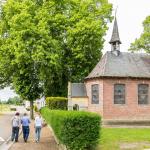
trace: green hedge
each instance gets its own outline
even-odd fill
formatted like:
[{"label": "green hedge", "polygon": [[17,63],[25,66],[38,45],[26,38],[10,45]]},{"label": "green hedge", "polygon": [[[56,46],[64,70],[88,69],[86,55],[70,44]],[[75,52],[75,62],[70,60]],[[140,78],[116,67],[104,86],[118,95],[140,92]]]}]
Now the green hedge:
[{"label": "green hedge", "polygon": [[49,108],[50,109],[56,109],[67,110],[68,101],[67,98],[63,97],[47,97],[46,100],[46,104]]},{"label": "green hedge", "polygon": [[66,145],[67,149],[72,150],[85,150],[94,149],[96,145],[98,142],[99,137],[100,125],[101,120],[100,116],[94,113],[77,111],[69,111],[55,110],[51,110],[46,107],[41,110],[41,112],[43,117],[44,117],[48,124],[50,124],[57,137],[62,144]]}]

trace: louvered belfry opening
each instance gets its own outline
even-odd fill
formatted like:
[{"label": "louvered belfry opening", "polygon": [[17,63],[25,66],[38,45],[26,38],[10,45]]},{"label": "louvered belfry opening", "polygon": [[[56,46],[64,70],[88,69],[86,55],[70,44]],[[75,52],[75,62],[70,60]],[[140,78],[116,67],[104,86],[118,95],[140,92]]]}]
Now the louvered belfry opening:
[{"label": "louvered belfry opening", "polygon": [[111,39],[109,43],[111,44],[111,52],[116,55],[119,55],[120,53],[120,45],[121,43],[119,35],[118,26],[116,17],[115,17],[113,29],[112,35]]}]

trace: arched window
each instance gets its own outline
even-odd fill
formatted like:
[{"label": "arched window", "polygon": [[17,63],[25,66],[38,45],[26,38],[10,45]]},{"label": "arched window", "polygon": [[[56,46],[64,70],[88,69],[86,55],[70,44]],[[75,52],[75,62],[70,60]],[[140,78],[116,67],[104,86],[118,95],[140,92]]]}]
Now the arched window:
[{"label": "arched window", "polygon": [[97,84],[93,84],[91,88],[91,93],[92,91],[91,96],[92,94],[92,99],[91,103],[94,104],[99,104],[99,85]]},{"label": "arched window", "polygon": [[125,84],[115,84],[114,87],[114,104],[125,104]]},{"label": "arched window", "polygon": [[149,95],[148,96],[149,89],[149,85],[147,84],[139,84],[138,87],[138,104],[148,104],[149,103],[148,99]]}]

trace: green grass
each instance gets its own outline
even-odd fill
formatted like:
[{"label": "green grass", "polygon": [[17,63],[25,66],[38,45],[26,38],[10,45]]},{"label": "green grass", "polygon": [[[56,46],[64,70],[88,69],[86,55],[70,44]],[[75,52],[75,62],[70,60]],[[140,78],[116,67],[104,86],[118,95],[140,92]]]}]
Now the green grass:
[{"label": "green grass", "polygon": [[[144,142],[142,143],[149,142],[150,144],[150,127],[149,129],[147,128],[102,128],[101,131],[101,137],[99,143],[99,150],[120,150],[119,145],[122,143],[133,143]],[[147,147],[147,145],[143,145],[143,149],[145,147]],[[137,150],[141,149],[138,146]],[[149,147],[150,149],[150,146]]]},{"label": "green grass", "polygon": [[10,111],[10,105],[4,104],[0,104],[0,113],[8,111]]}]

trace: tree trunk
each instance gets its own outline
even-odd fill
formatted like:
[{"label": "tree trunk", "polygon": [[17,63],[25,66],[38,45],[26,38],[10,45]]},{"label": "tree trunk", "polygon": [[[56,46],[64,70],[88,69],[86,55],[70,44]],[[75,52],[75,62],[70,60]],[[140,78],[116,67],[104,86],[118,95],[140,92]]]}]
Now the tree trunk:
[{"label": "tree trunk", "polygon": [[33,101],[30,101],[30,118],[33,119],[34,119],[33,106]]}]

